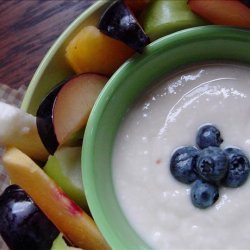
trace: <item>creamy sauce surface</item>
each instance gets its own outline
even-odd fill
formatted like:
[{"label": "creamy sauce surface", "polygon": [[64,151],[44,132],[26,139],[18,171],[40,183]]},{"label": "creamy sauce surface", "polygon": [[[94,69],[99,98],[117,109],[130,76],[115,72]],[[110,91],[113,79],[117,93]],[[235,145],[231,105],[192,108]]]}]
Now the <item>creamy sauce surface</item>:
[{"label": "creamy sauce surface", "polygon": [[126,115],[119,129],[114,146],[113,157],[113,176],[116,193],[122,208],[129,221],[138,233],[153,249],[250,249],[250,178],[242,187],[234,189],[226,188],[220,188],[220,198],[212,207],[203,210],[193,207],[190,198],[190,186],[178,182],[170,175],[169,164],[172,153],[178,147],[188,145],[195,145],[196,130],[205,123],[214,123],[220,130],[224,141],[221,148],[234,145],[241,148],[250,157],[250,66],[228,63],[211,63],[187,68],[165,78],[158,84],[146,92],[130,109]]}]

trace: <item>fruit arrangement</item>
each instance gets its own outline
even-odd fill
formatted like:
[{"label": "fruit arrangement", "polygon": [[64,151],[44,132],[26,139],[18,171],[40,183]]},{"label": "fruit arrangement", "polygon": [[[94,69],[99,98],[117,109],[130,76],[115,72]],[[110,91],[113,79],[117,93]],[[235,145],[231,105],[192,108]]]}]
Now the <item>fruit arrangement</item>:
[{"label": "fruit arrangement", "polygon": [[[137,53],[143,53],[145,46],[156,39],[176,31],[195,26],[214,24],[231,25],[250,29],[250,11],[248,1],[206,0],[177,0],[173,1],[151,0],[119,0],[111,2],[98,21],[97,25],[84,26],[68,44],[65,50],[65,59],[76,74],[58,83],[53,83],[54,87],[45,97],[39,106],[35,117],[12,106],[2,103],[0,117],[1,124],[0,135],[0,144],[6,147],[3,157],[3,164],[13,184],[8,187],[0,197],[0,232],[3,238],[11,249],[69,249],[73,246],[84,249],[109,249],[108,245],[102,236],[94,222],[89,211],[81,179],[81,145],[86,124],[90,113],[95,102],[108,80],[123,63]],[[176,152],[173,161],[178,165],[178,156],[185,154],[188,169],[173,170],[174,176],[180,181],[187,183],[195,182],[192,194],[193,199],[198,204],[196,197],[201,196],[203,189],[209,190],[210,200],[215,201],[218,195],[218,189],[209,182],[197,178],[198,170],[194,172],[192,168],[194,161],[198,156],[202,159],[209,154],[206,150],[211,149],[217,161],[220,155],[227,154],[226,160],[230,170],[230,162],[234,162],[235,155],[245,160],[249,170],[248,162],[242,152],[237,149],[230,149],[218,152],[218,145],[213,145],[211,137],[208,145],[203,150],[204,156],[194,147],[185,148]],[[213,177],[216,181],[223,179],[226,186],[237,186],[242,184],[248,174],[243,174],[240,180],[235,179],[236,170],[230,171],[218,166],[218,170]],[[205,163],[200,159],[200,175],[206,172]],[[20,210],[19,217],[15,216],[15,208]],[[23,221],[30,221],[27,225]]]},{"label": "fruit arrangement", "polygon": [[202,209],[207,208],[214,204],[219,199],[219,187],[222,186],[233,188],[239,187],[247,181],[250,170],[250,164],[249,160],[245,154],[241,149],[233,147],[228,147],[223,150],[219,147],[223,141],[220,131],[214,125],[208,124],[199,128],[196,138],[196,143],[197,147],[191,146],[184,146],[177,149],[172,156],[170,164],[170,170],[175,179],[185,184],[192,184],[191,191],[191,200],[194,206]]}]

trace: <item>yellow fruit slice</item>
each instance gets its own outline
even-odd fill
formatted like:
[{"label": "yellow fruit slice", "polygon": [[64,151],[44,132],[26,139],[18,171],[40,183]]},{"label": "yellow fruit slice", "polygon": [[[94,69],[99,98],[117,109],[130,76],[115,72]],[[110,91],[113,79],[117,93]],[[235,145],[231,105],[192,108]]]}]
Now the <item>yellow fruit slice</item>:
[{"label": "yellow fruit slice", "polygon": [[20,186],[31,196],[34,201],[54,224],[65,236],[71,242],[76,246],[85,249],[109,249],[109,247],[98,230],[92,218],[67,197],[60,187],[51,179],[45,173],[32,159],[16,148],[8,148],[3,156],[3,164],[12,182]]},{"label": "yellow fruit slice", "polygon": [[99,31],[99,29],[93,26],[86,26],[71,40],[66,49],[66,57],[69,63],[75,72],[79,74],[88,72],[89,73],[96,73],[103,74],[107,76],[111,75],[129,58],[134,54],[134,50],[133,50],[123,43],[119,41],[109,37]]}]

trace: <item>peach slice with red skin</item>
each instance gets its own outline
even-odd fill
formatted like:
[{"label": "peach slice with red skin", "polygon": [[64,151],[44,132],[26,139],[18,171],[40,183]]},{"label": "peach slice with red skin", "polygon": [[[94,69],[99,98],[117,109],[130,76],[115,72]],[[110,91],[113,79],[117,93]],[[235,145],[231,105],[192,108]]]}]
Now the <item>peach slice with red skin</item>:
[{"label": "peach slice with red skin", "polygon": [[3,164],[12,182],[23,188],[46,215],[73,245],[85,249],[109,249],[109,247],[97,228],[92,218],[79,207],[71,200],[69,199],[59,186],[57,186],[55,182],[47,176],[45,172],[30,158],[21,151],[16,148],[8,148],[3,156]]},{"label": "peach slice with red skin", "polygon": [[238,0],[188,0],[188,4],[192,11],[214,24],[223,25],[235,26],[245,28],[250,28],[250,9],[244,4]]}]

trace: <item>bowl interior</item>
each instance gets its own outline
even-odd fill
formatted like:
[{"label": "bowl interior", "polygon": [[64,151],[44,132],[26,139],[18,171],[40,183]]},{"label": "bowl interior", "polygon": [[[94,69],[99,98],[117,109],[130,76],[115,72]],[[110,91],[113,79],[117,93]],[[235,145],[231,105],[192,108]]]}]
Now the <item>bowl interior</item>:
[{"label": "bowl interior", "polygon": [[113,185],[112,174],[112,152],[114,139],[119,125],[128,108],[143,91],[159,79],[176,69],[185,65],[207,61],[226,60],[234,61],[244,63],[250,63],[250,31],[226,27],[211,26],[188,29],[175,33],[158,40],[148,46],[142,55],[138,55],[127,62],[114,74],[99,97],[91,113],[87,126],[84,139],[83,152],[83,177],[86,194],[89,205],[94,218],[97,224],[113,249],[145,249],[150,248],[135,232],[129,224],[125,216],[118,203]]}]

